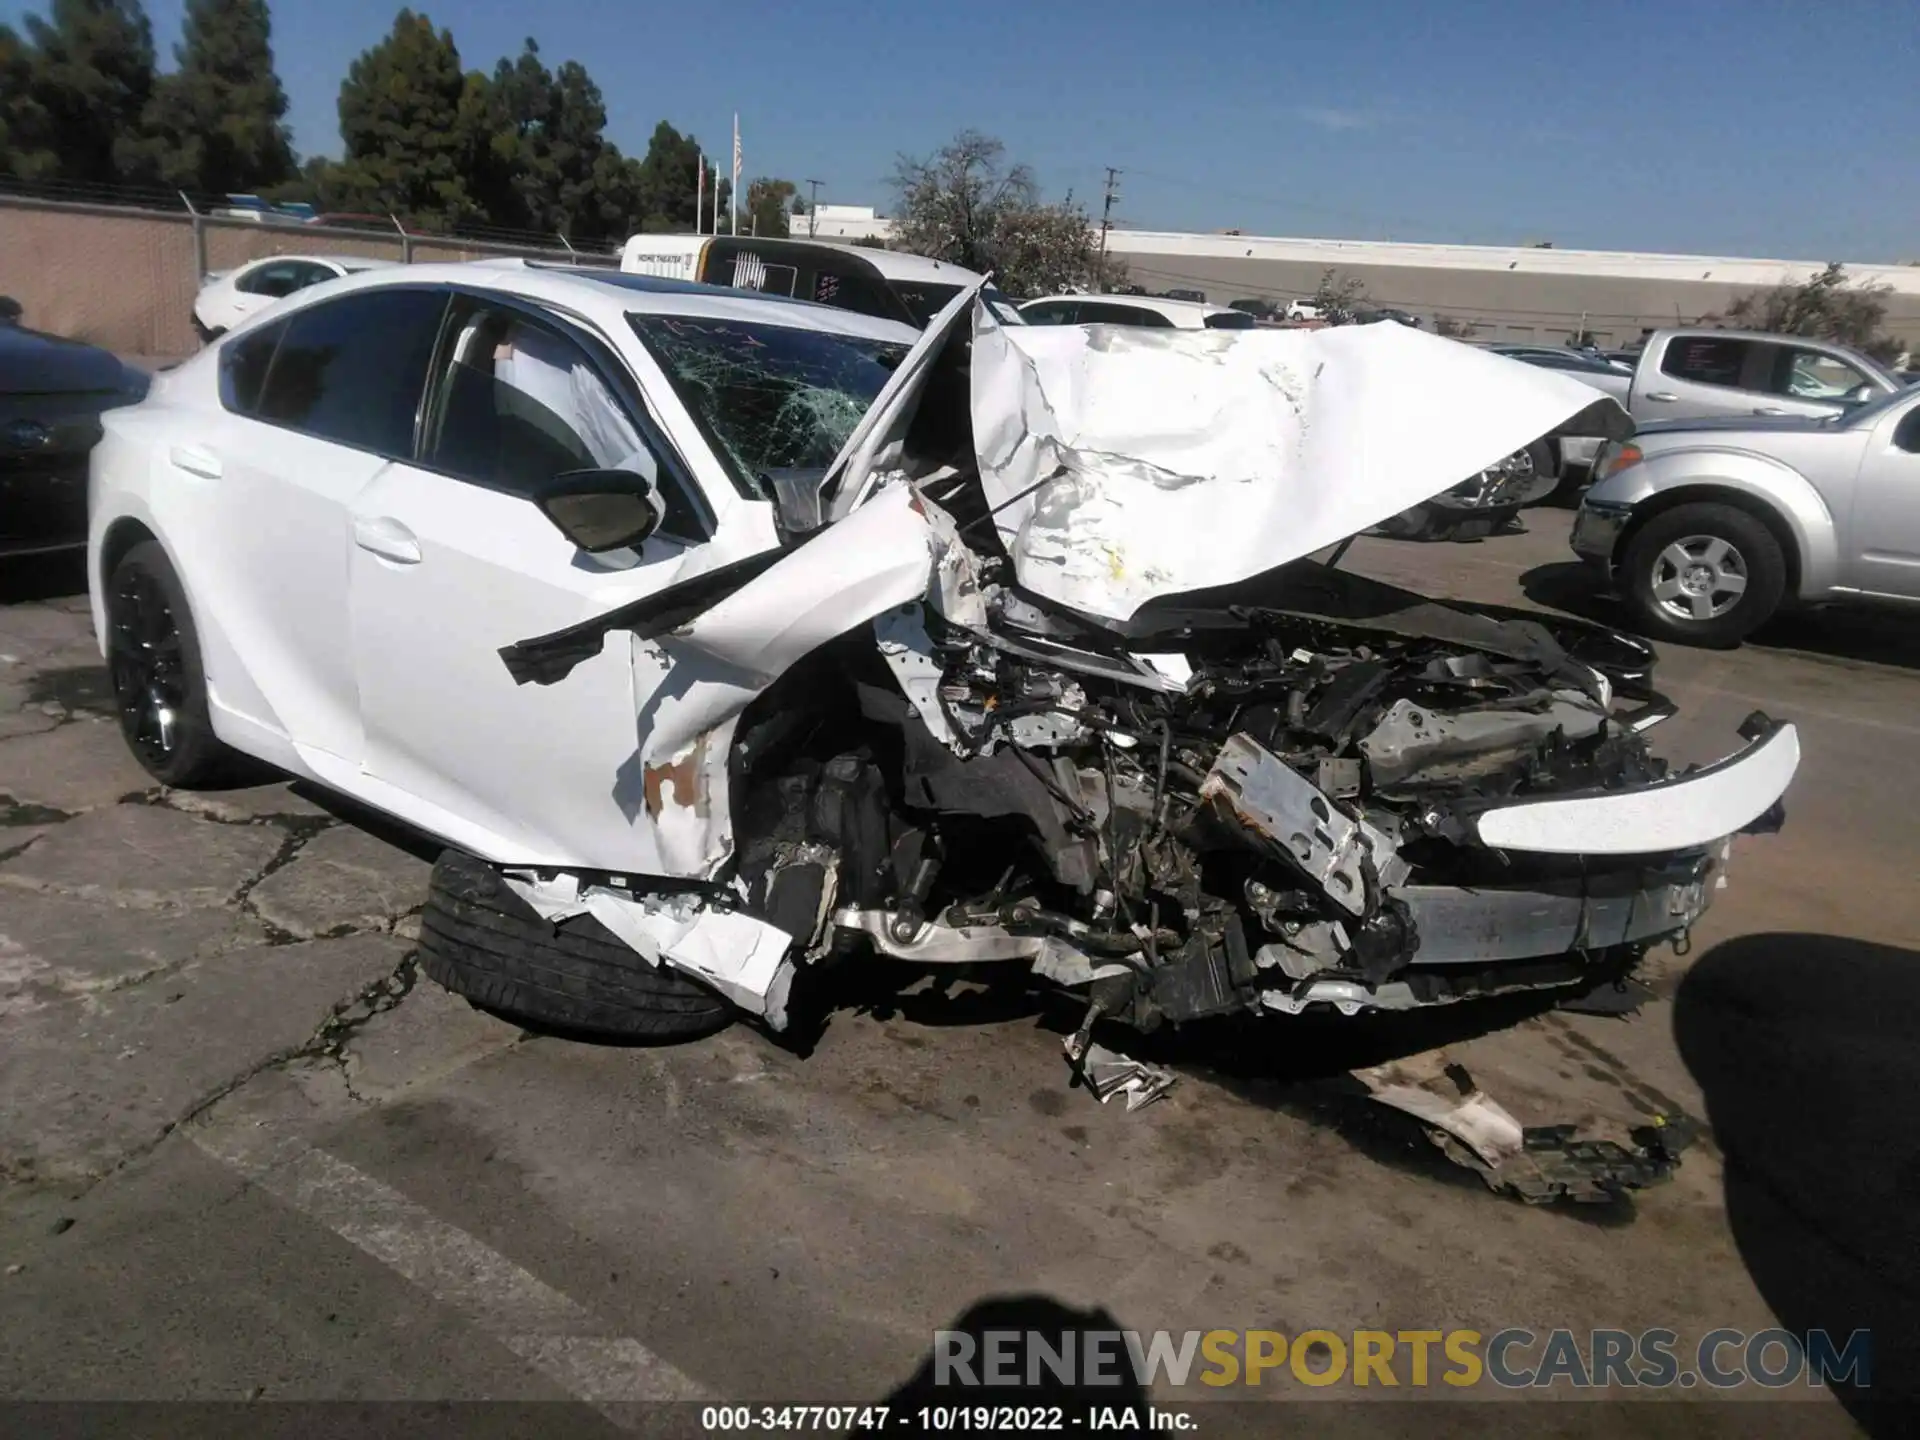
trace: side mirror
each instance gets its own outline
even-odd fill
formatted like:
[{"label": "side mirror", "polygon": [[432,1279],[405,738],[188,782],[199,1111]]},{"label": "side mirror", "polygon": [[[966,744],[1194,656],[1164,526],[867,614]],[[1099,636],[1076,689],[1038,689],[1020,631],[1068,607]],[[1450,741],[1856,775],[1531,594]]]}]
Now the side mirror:
[{"label": "side mirror", "polygon": [[1876,387],[1869,383],[1864,383],[1847,392],[1845,398],[1848,402],[1858,404],[1867,403],[1877,398],[1882,392]]},{"label": "side mirror", "polygon": [[569,541],[588,554],[640,546],[658,527],[663,517],[651,485],[645,477],[631,471],[591,469],[565,472],[555,476],[532,498],[545,516]]}]

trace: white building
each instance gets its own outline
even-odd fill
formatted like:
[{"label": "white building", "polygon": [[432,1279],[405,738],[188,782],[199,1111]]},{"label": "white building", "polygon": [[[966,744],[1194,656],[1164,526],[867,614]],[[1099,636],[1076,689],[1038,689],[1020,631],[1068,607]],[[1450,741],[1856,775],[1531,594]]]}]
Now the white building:
[{"label": "white building", "polygon": [[[1129,282],[1153,291],[1196,291],[1215,304],[1256,297],[1283,302],[1310,295],[1328,269],[1363,280],[1369,301],[1429,319],[1439,315],[1470,324],[1485,338],[1555,341],[1584,326],[1604,343],[1627,343],[1647,329],[1719,314],[1735,297],[1756,289],[1806,280],[1824,268],[1824,261],[1564,249],[1430,244],[1204,233],[1115,230],[1108,236],[1108,250],[1127,264]],[[1854,283],[1887,286],[1888,330],[1920,344],[1920,265],[1846,263]],[[821,205],[814,234],[831,239],[886,238],[892,226],[871,207]]]}]

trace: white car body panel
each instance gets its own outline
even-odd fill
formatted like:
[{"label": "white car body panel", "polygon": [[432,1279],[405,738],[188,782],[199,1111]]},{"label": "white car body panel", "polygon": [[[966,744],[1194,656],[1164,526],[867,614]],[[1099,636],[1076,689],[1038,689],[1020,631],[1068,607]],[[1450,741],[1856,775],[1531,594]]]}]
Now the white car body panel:
[{"label": "white car body panel", "polygon": [[1632,791],[1500,806],[1479,816],[1476,827],[1481,842],[1496,849],[1569,855],[1654,854],[1711,844],[1745,828],[1781,800],[1797,769],[1800,753],[1797,730],[1786,724],[1747,751],[1701,773]]},{"label": "white car body panel", "polygon": [[983,312],[975,317],[972,386],[975,437],[984,488],[1024,587],[1091,616],[1123,622],[1150,598],[1242,580],[1355,535],[1485,469],[1593,405],[1597,392],[1575,378],[1467,347],[1394,322],[1319,330],[1183,331],[1067,326],[1001,327]]}]

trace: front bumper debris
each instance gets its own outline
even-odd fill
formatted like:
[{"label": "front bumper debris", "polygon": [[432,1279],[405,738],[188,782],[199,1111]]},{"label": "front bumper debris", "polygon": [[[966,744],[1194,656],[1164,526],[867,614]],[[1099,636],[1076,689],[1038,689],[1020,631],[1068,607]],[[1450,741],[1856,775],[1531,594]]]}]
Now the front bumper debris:
[{"label": "front bumper debris", "polygon": [[1619,541],[1631,518],[1633,508],[1589,500],[1583,502],[1576,515],[1569,539],[1570,547],[1575,554],[1598,568],[1610,583],[1612,576],[1613,564]]}]

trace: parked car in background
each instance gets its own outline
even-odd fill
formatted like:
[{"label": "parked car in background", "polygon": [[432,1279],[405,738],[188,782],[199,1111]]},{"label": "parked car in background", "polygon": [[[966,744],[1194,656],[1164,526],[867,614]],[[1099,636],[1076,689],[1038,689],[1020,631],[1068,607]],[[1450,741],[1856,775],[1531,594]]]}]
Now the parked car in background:
[{"label": "parked car in background", "polygon": [[193,326],[203,342],[209,342],[276,300],[318,283],[397,263],[389,260],[347,255],[277,255],[250,262],[232,270],[207,274],[193,308]]},{"label": "parked car in background", "polygon": [[1572,531],[1573,550],[1598,566],[1646,635],[1714,648],[1735,646],[1783,606],[1862,600],[1920,603],[1920,390],[1908,388],[1829,416],[1720,417],[1644,425],[1631,441],[1606,445]]},{"label": "parked car in background", "polygon": [[1798,336],[1713,329],[1672,329],[1653,332],[1636,360],[1627,406],[1637,423],[1721,416],[1775,415],[1832,416],[1902,388],[1901,381],[1871,358],[1838,344]]},{"label": "parked car in background", "polygon": [[32,330],[19,324],[17,305],[13,322],[0,322],[0,557],[55,552],[85,546],[87,533],[87,456],[101,434],[100,415],[107,410],[139,401],[148,391],[148,376],[100,347]]},{"label": "parked car in background", "polygon": [[[966,268],[912,254],[808,239],[644,234],[631,237],[622,248],[620,266],[624,272],[717,285],[814,302],[923,328],[958,292],[982,278]],[[986,300],[1004,323],[1020,323],[1014,303],[989,286]]]},{"label": "parked car in background", "polygon": [[1254,329],[1260,322],[1243,309],[1194,301],[1149,296],[1104,294],[1100,295],[1056,295],[1023,302],[1019,307],[1022,316],[1029,324],[1108,324],[1152,328],[1197,329]]},{"label": "parked car in background", "polygon": [[[1487,349],[1532,364],[1570,374],[1626,406],[1633,377],[1632,368],[1609,360],[1595,351],[1561,347],[1514,344],[1492,344]],[[1547,437],[1550,469],[1564,482],[1573,474],[1590,472],[1601,442],[1595,437]]]}]

